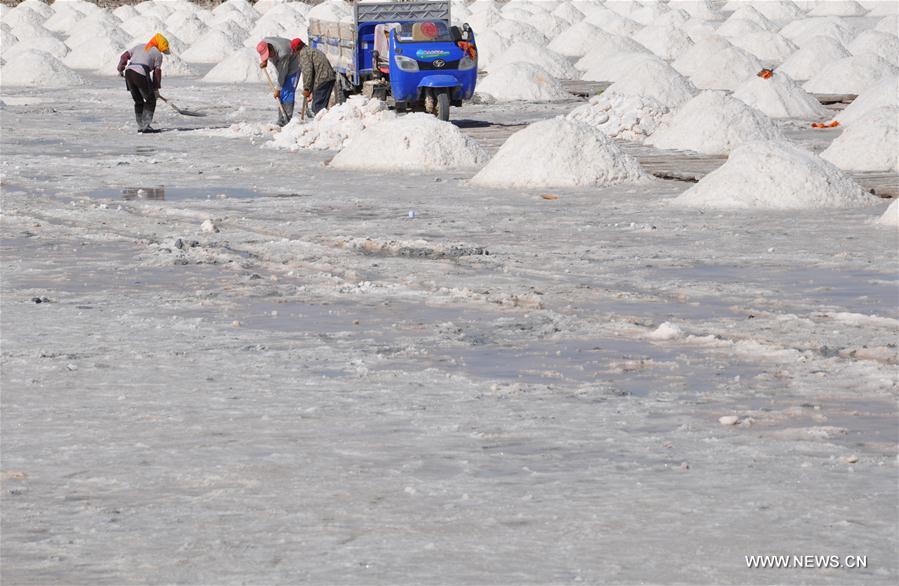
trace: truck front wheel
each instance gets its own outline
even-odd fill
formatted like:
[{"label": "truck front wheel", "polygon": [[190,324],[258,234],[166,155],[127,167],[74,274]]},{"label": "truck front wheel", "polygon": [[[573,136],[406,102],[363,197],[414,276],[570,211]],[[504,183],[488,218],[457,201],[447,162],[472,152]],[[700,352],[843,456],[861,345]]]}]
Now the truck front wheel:
[{"label": "truck front wheel", "polygon": [[436,104],[435,113],[438,119],[444,121],[449,121],[450,97],[448,89],[437,92],[436,99]]}]

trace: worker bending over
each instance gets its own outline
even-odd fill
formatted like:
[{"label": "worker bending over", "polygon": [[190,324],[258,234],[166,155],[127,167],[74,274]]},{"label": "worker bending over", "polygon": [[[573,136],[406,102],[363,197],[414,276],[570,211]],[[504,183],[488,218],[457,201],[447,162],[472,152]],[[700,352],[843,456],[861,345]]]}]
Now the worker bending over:
[{"label": "worker bending over", "polygon": [[283,127],[289,122],[293,114],[297,86],[300,74],[300,65],[298,55],[292,47],[292,42],[286,38],[278,37],[266,37],[258,43],[256,48],[261,60],[260,67],[265,69],[270,60],[278,72],[277,85],[274,91],[274,98],[280,100],[280,105],[277,124]]},{"label": "worker bending over", "polygon": [[308,46],[299,39],[294,39],[291,43],[291,47],[298,53],[303,79],[303,98],[311,101],[311,111],[313,115],[328,108],[329,99],[335,85],[336,75],[333,68],[324,53],[317,49]]},{"label": "worker bending over", "polygon": [[138,45],[123,53],[120,57],[117,69],[120,76],[124,76],[126,83],[126,89],[130,91],[134,102],[134,110],[139,133],[154,133],[159,131],[150,126],[154,116],[156,103],[161,85],[163,54],[169,54],[169,42],[162,34],[156,33],[146,45]]}]

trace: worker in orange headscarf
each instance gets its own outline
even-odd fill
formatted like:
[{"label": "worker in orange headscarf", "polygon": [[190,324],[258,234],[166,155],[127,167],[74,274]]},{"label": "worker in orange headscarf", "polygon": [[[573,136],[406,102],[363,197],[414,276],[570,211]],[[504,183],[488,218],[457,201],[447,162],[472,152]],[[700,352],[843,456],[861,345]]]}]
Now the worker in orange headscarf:
[{"label": "worker in orange headscarf", "polygon": [[158,131],[150,126],[155,112],[156,103],[161,85],[163,54],[169,54],[169,42],[161,33],[157,33],[145,44],[136,46],[121,55],[117,69],[120,75],[126,79],[126,87],[130,92],[134,101],[134,109],[139,133],[154,133]]}]

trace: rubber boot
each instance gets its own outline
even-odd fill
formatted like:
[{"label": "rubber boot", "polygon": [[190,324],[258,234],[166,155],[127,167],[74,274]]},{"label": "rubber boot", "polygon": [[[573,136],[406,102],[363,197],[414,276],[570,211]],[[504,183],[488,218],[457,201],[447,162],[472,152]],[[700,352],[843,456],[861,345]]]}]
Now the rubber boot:
[{"label": "rubber boot", "polygon": [[135,109],[135,117],[138,129],[138,133],[142,133],[144,129],[143,116],[143,111],[144,109],[142,104],[135,104],[134,111]]},{"label": "rubber boot", "polygon": [[141,132],[146,133],[153,133],[157,131],[150,126],[153,120],[154,112],[151,110],[145,108],[141,118]]}]

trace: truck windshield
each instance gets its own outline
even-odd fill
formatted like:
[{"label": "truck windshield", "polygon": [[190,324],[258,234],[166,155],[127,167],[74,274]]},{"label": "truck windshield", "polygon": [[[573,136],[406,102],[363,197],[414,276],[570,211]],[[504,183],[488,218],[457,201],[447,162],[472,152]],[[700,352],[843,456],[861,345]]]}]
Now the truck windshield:
[{"label": "truck windshield", "polygon": [[396,31],[398,41],[406,43],[413,42],[450,42],[452,41],[446,21],[427,21],[411,23],[402,23]]}]

